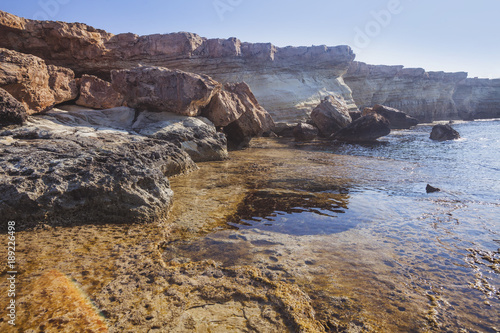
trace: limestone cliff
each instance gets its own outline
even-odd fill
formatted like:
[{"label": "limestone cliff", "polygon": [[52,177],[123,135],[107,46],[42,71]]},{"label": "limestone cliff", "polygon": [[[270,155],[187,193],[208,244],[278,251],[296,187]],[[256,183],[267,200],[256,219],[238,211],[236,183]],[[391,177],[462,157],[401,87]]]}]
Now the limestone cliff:
[{"label": "limestone cliff", "polygon": [[344,78],[345,82],[351,87],[356,104],[362,109],[377,104],[383,104],[400,110],[422,121],[428,121],[460,118],[453,97],[457,84],[466,79],[467,73],[428,72],[420,68],[405,68],[401,66],[386,66],[370,65],[360,62],[353,62]]},{"label": "limestone cliff", "polygon": [[0,11],[0,46],[41,57],[48,63],[71,68],[79,76],[83,74],[92,74],[108,80],[111,70],[130,68],[139,65],[160,66],[208,75],[223,83],[244,81],[249,85],[262,106],[270,112],[277,121],[288,121],[303,118],[327,95],[335,94],[343,97],[352,111],[357,109],[351,96],[351,91],[342,78],[355,56],[351,48],[347,46],[328,47],[324,46],[279,48],[269,43],[252,44],[242,42],[236,38],[222,39],[206,39],[195,34],[183,32],[161,35],[138,36],[130,33],[114,35],[80,23],[71,23],[28,20]]},{"label": "limestone cliff", "polygon": [[378,104],[381,104],[396,108],[422,121],[428,122],[438,120],[478,118],[491,118],[500,117],[500,80],[476,79],[467,79],[467,73],[463,72],[454,73],[436,72],[428,72],[420,68],[405,68],[401,66],[370,65],[360,62],[353,62],[344,77],[345,82],[352,90],[352,97],[360,109]]}]

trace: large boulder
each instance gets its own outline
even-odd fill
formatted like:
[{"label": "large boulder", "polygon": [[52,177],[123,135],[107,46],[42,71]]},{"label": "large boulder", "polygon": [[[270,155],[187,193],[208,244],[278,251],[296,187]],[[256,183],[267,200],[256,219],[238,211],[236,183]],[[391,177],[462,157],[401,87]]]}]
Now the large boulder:
[{"label": "large boulder", "polygon": [[15,51],[4,49],[0,49],[0,62],[1,66],[0,75],[0,87],[7,91],[25,106],[29,114],[38,113],[46,110],[57,104],[77,98],[78,91],[73,72],[69,69],[50,65],[48,67],[45,61],[35,56],[21,53]]},{"label": "large boulder", "polygon": [[304,123],[300,123],[294,128],[293,133],[296,142],[297,141],[303,142],[306,141],[310,141],[314,139],[318,136],[319,131],[316,127],[310,124]]},{"label": "large boulder", "polygon": [[247,145],[251,139],[251,138],[261,136],[265,133],[273,129],[275,125],[271,116],[259,103],[247,84],[243,82],[224,85],[224,90],[232,94],[233,97],[238,99],[244,107],[244,113],[237,119],[223,128],[230,144],[234,147],[242,147]]},{"label": "large boulder", "polygon": [[347,142],[372,142],[383,136],[390,134],[390,123],[386,118],[376,113],[371,113],[356,120],[349,125],[338,132],[333,137],[334,139]]},{"label": "large boulder", "polygon": [[[160,221],[166,217],[173,196],[167,177],[196,168],[195,164],[187,154],[174,144],[161,140],[153,139],[119,130],[92,126],[88,123],[82,126],[74,125],[83,119],[70,123],[72,116],[67,113],[61,113],[61,123],[56,114],[39,117],[31,117],[26,126],[7,131],[0,132],[0,164],[0,223],[4,232],[7,220],[16,220],[16,230],[30,229],[43,224],[54,226],[68,226],[90,223],[142,223]],[[62,121],[68,122],[71,126],[64,125]]]},{"label": "large boulder", "polygon": [[202,112],[202,115],[211,121],[217,127],[225,127],[241,117],[248,110],[237,93],[231,91],[234,85],[226,84],[223,90],[214,96],[211,101]]},{"label": "large boulder", "polygon": [[377,113],[383,116],[389,121],[391,129],[408,129],[417,125],[419,122],[417,119],[409,116],[405,113],[399,110],[386,106],[380,105],[376,105],[372,108],[366,108],[363,113],[363,115],[373,112]]},{"label": "large boulder", "polygon": [[124,103],[124,97],[113,88],[110,82],[105,81],[95,76],[89,75],[83,75],[80,82],[80,94],[76,104],[78,105],[95,109],[109,109],[122,106]]},{"label": "large boulder", "polygon": [[433,127],[430,135],[430,139],[437,141],[443,141],[459,139],[460,137],[459,133],[455,130],[448,124],[442,125],[443,124],[438,124]]},{"label": "large boulder", "polygon": [[222,160],[228,157],[226,136],[223,133],[217,132],[213,124],[205,118],[201,117],[189,117],[163,112],[162,113],[145,111],[140,113],[132,127],[135,132],[148,137],[167,141],[176,145],[188,154],[196,162]]},{"label": "large boulder", "polygon": [[4,89],[0,88],[0,127],[14,124],[18,125],[22,125],[26,120],[27,116],[26,108],[18,101]]},{"label": "large boulder", "polygon": [[202,108],[209,104],[213,96],[221,90],[221,84],[204,75],[200,75],[177,70],[171,70],[167,68],[157,67],[137,67],[129,70],[115,70],[111,72],[112,80],[112,85],[114,89],[123,95],[128,106],[141,110],[165,112],[170,112],[186,116],[196,116],[200,115]]},{"label": "large boulder", "polygon": [[329,95],[312,111],[311,116],[313,122],[319,130],[320,134],[325,137],[328,137],[350,124],[352,121],[347,104],[342,97]]}]

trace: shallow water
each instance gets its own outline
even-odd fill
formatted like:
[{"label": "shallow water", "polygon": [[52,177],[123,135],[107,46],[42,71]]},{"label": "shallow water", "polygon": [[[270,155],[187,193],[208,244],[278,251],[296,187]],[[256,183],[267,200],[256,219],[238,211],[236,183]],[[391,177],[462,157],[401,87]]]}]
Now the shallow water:
[{"label": "shallow water", "polygon": [[[177,198],[172,217],[183,237],[168,244],[164,255],[166,260],[192,260],[215,259],[227,265],[252,265],[271,272],[272,278],[296,283],[311,296],[319,317],[336,308],[338,319],[378,331],[403,332],[447,331],[496,332],[500,331],[500,226],[500,139],[498,132],[500,121],[458,123],[454,125],[464,138],[456,141],[438,143],[428,139],[431,127],[425,124],[413,130],[394,132],[380,143],[373,145],[355,145],[323,143],[297,144],[291,141],[262,139],[254,142],[252,148],[233,153],[230,161],[202,164],[198,173],[174,178],[172,184]],[[428,183],[443,189],[440,193],[427,194],[424,187]]]}]

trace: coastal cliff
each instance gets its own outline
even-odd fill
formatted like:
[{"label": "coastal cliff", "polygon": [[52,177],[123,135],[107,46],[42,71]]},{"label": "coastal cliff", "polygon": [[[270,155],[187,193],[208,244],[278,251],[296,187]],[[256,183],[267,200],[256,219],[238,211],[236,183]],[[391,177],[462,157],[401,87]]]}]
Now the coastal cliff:
[{"label": "coastal cliff", "polygon": [[207,39],[192,33],[183,32],[159,35],[138,36],[130,33],[114,35],[81,23],[71,23],[28,20],[0,11],[0,47],[38,56],[50,64],[72,69],[78,77],[84,74],[92,74],[109,81],[111,70],[128,69],[139,65],[164,67],[208,75],[218,81],[225,83],[245,81],[250,87],[262,106],[278,121],[293,121],[306,118],[312,109],[325,97],[332,94],[342,96],[351,110],[358,110],[351,96],[351,91],[342,78],[355,56],[351,48],[347,46],[327,47],[323,46],[279,48],[269,43],[245,43],[235,38],[223,39]]},{"label": "coastal cliff", "polygon": [[378,104],[382,104],[398,109],[419,120],[425,122],[441,120],[484,118],[493,118],[500,117],[500,80],[476,79],[467,79],[467,73],[463,72],[452,73],[440,72],[428,72],[421,68],[405,68],[401,66],[370,65],[362,62],[353,62],[344,77],[345,82],[352,90],[353,99],[360,109]]}]

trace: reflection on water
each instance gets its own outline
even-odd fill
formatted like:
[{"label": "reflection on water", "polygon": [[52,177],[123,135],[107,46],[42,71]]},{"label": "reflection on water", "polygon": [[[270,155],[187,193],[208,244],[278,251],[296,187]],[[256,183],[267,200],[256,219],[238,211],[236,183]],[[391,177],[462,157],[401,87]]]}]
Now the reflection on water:
[{"label": "reflection on water", "polygon": [[[296,283],[310,295],[319,318],[336,321],[330,326],[353,331],[424,332],[432,331],[498,332],[500,327],[500,287],[498,238],[499,232],[500,202],[481,197],[484,188],[495,188],[500,180],[492,183],[477,181],[473,192],[448,178],[446,165],[457,156],[445,156],[438,160],[431,158],[435,152],[430,149],[425,157],[414,158],[427,142],[423,137],[424,130],[417,129],[414,135],[410,132],[397,132],[388,138],[386,144],[371,146],[330,146],[320,142],[297,146],[293,142],[258,140],[251,149],[234,153],[230,162],[203,164],[197,177],[181,176],[171,182],[178,196],[172,217],[183,237],[166,245],[164,255],[166,260],[196,261],[210,258],[228,265],[251,265],[259,268],[270,278]],[[182,221],[191,219],[194,211],[185,196],[208,189],[201,195],[216,204],[204,206],[197,216],[204,226],[196,230],[190,229]],[[443,187],[443,192],[429,195],[424,191],[427,182]],[[453,144],[447,143],[448,148],[434,147],[454,152]],[[223,198],[231,198],[225,206]],[[473,181],[465,178],[463,185]]]}]

